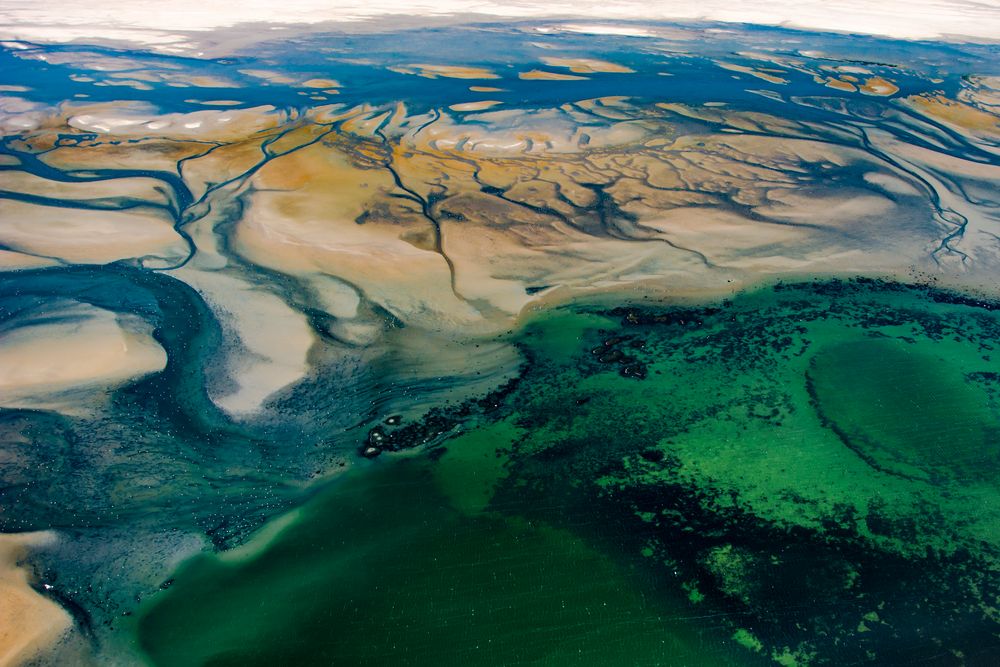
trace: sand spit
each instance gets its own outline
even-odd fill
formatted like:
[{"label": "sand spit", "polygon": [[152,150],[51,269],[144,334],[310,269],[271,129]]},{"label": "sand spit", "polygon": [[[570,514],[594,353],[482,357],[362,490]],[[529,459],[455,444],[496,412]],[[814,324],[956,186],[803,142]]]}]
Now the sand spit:
[{"label": "sand spit", "polygon": [[302,82],[301,86],[308,88],[331,89],[339,88],[341,85],[338,81],[324,78],[313,78]]},{"label": "sand spit", "polygon": [[389,67],[390,71],[403,74],[411,74],[431,79],[442,78],[465,79],[497,79],[501,77],[490,69],[479,67],[426,64],[412,64],[407,66]]},{"label": "sand spit", "polygon": [[543,57],[542,62],[551,67],[566,68],[575,73],[581,74],[604,73],[634,73],[635,70],[628,67],[603,60],[583,58]]},{"label": "sand spit", "polygon": [[521,80],[538,80],[561,81],[570,81],[587,80],[588,77],[559,73],[549,72],[542,70],[535,69],[525,72],[520,72],[518,75]]},{"label": "sand spit", "polygon": [[787,84],[788,80],[775,75],[761,70],[737,64],[721,61],[717,61],[717,65],[722,68],[731,71],[747,74],[771,83],[778,84]]},{"label": "sand spit", "polygon": [[448,107],[453,111],[460,112],[468,112],[485,110],[503,103],[501,101],[493,100],[487,100],[485,101],[481,101],[455,104]]},{"label": "sand spit", "polygon": [[55,534],[50,532],[0,534],[0,665],[7,667],[16,667],[37,658],[71,629],[72,623],[70,616],[61,606],[36,592],[31,585],[31,573],[20,563],[32,547],[45,546],[55,540]]},{"label": "sand spit", "polygon": [[152,178],[122,178],[106,181],[92,181],[70,182],[55,181],[24,172],[12,171],[0,172],[0,189],[17,194],[42,197],[50,197],[81,202],[126,200],[130,202],[143,202],[155,206],[167,206],[170,202],[169,196],[163,191],[161,182]]}]

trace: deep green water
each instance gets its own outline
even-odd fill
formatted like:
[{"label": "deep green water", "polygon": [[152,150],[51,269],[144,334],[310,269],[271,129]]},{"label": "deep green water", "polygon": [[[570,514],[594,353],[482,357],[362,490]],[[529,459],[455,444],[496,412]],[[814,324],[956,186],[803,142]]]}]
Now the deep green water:
[{"label": "deep green water", "polygon": [[384,427],[394,448],[406,449],[406,428],[442,433],[431,446],[402,455],[388,453],[334,481],[309,503],[236,552],[199,556],[180,567],[167,590],[147,598],[134,623],[140,645],[155,664],[545,664],[913,664],[987,664],[1000,650],[997,598],[1000,593],[1000,494],[997,487],[1000,369],[993,346],[1000,337],[1000,314],[990,305],[924,288],[865,281],[779,285],[708,306],[578,304],[540,313],[515,336],[528,362],[519,383],[480,412],[453,406],[416,424]]},{"label": "deep green water", "polygon": [[723,664],[724,648],[707,641],[697,626],[676,618],[685,612],[678,604],[645,594],[649,585],[638,572],[624,570],[569,532],[506,514],[466,515],[454,508],[435,485],[433,470],[425,464],[407,461],[351,475],[303,510],[297,522],[259,554],[239,558],[202,556],[178,572],[174,589],[140,621],[143,646],[161,665],[330,664],[399,665],[539,664],[654,665],[677,659],[687,664]]}]

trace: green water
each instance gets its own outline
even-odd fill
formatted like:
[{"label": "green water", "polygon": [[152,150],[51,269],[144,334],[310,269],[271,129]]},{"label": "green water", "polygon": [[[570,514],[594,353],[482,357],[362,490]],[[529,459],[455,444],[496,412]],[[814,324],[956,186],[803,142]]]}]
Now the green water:
[{"label": "green water", "polygon": [[170,589],[151,598],[138,617],[139,642],[155,664],[628,664],[902,664],[926,659],[939,664],[986,664],[1000,649],[1000,622],[992,602],[1000,593],[1000,491],[997,484],[1000,366],[991,356],[1000,328],[997,312],[920,288],[851,282],[807,284],[756,291],[710,307],[576,305],[539,314],[516,335],[529,363],[520,382],[498,410],[469,419],[449,438],[416,456],[383,458],[336,481],[292,518],[284,531],[244,553],[200,556],[179,569]]},{"label": "green water", "polygon": [[987,394],[968,382],[960,371],[945,358],[918,351],[914,344],[887,339],[870,339],[825,347],[815,358],[812,376],[820,410],[862,456],[870,457],[875,465],[904,474],[922,476],[929,472],[961,477],[974,477],[994,474],[998,439],[997,424],[991,413]]},{"label": "green water", "polygon": [[705,654],[693,628],[668,618],[679,611],[643,594],[641,581],[566,531],[509,517],[465,515],[453,508],[433,483],[434,472],[425,465],[408,461],[352,474],[305,508],[297,521],[259,554],[234,561],[211,556],[200,557],[178,572],[175,587],[140,621],[144,649],[161,665],[385,664],[454,665],[484,664],[535,665],[566,664],[723,664]]}]

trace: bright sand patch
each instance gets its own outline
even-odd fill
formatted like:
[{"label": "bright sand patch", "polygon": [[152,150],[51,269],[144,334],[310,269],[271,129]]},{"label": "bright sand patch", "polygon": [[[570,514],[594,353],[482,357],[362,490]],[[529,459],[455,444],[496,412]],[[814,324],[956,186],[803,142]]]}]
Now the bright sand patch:
[{"label": "bright sand patch", "polygon": [[186,267],[173,274],[199,291],[219,318],[229,338],[239,342],[226,352],[226,369],[236,386],[234,390],[220,395],[210,391],[212,401],[230,415],[246,415],[259,410],[268,396],[303,377],[308,370],[307,355],[314,342],[314,337],[303,315],[290,307],[278,296],[222,272],[193,270]]},{"label": "bright sand patch", "polygon": [[0,665],[9,666],[20,665],[36,657],[44,650],[52,645],[71,628],[72,622],[68,613],[57,604],[34,591],[31,586],[29,571],[19,565],[31,546],[43,546],[55,540],[55,534],[50,532],[0,534]]},{"label": "bright sand patch", "polygon": [[720,61],[715,62],[720,67],[724,69],[750,75],[774,84],[787,84],[788,80],[751,67]]},{"label": "bright sand patch", "polygon": [[404,74],[411,74],[431,79],[442,78],[467,79],[496,79],[501,78],[490,69],[479,67],[424,64],[412,64],[405,66],[387,68],[391,71]]},{"label": "bright sand patch", "polygon": [[848,92],[856,92],[857,90],[856,86],[850,82],[839,79],[832,78],[825,81],[825,85],[831,88]]},{"label": "bright sand patch", "polygon": [[572,72],[584,74],[595,73],[634,73],[635,70],[628,67],[597,59],[580,58],[542,57],[542,62],[549,66],[556,67],[567,68]]},{"label": "bright sand patch", "polygon": [[452,111],[461,112],[479,111],[493,107],[502,103],[501,101],[493,100],[488,100],[486,101],[481,101],[456,104],[449,106]]},{"label": "bright sand patch", "polygon": [[318,145],[298,151],[262,168],[253,179],[259,190],[236,230],[235,249],[244,257],[260,265],[294,275],[328,274],[356,287],[370,299],[409,322],[439,328],[482,322],[479,312],[452,293],[448,264],[434,248],[434,229],[415,204],[386,197],[395,188],[390,174],[383,170],[363,170],[352,168],[345,156]]},{"label": "bright sand patch", "polygon": [[203,110],[186,113],[160,114],[156,109],[144,104],[124,102],[105,103],[74,106],[67,109],[66,124],[77,129],[102,135],[125,136],[137,138],[152,137],[169,137],[175,139],[214,140],[219,141],[240,140],[254,133],[276,127],[286,120],[286,114],[269,105],[240,109],[214,110]]},{"label": "bright sand patch", "polygon": [[339,88],[341,84],[338,81],[324,78],[313,78],[307,80],[302,83],[303,86],[309,88],[317,88],[321,89],[332,88]]},{"label": "bright sand patch", "polygon": [[0,242],[15,251],[77,263],[106,263],[121,259],[150,255],[167,256],[182,255],[186,247],[183,241],[166,218],[136,209],[128,211],[114,211],[75,209],[37,205],[16,201],[6,201],[0,214]]},{"label": "bright sand patch", "polygon": [[164,351],[148,332],[148,326],[138,318],[117,315],[110,311],[72,301],[62,301],[23,317],[18,326],[0,335],[0,405],[5,407],[50,408],[59,409],[62,403],[57,395],[61,392],[78,389],[99,389],[120,384],[128,380],[161,370],[165,367],[167,359]]},{"label": "bright sand patch", "polygon": [[987,134],[1000,135],[1000,117],[955,100],[950,100],[941,96],[911,96],[902,101],[906,104],[919,112],[962,129],[981,132]]},{"label": "bright sand patch", "polygon": [[296,80],[283,74],[269,70],[255,69],[240,69],[239,72],[246,75],[276,84],[283,85],[294,84]]},{"label": "bright sand patch", "polygon": [[521,80],[543,80],[560,81],[587,80],[588,77],[557,73],[556,73],[536,69],[525,72],[520,72],[518,75]]},{"label": "bright sand patch", "polygon": [[890,96],[898,92],[899,88],[893,83],[880,77],[875,76],[868,79],[864,84],[859,87],[860,91],[865,94],[877,96]]}]

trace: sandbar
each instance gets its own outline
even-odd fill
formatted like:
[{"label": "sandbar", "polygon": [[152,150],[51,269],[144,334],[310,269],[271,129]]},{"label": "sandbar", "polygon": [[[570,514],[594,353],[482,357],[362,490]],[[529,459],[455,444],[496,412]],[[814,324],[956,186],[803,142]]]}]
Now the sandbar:
[{"label": "sandbar", "polygon": [[51,647],[72,627],[72,621],[68,613],[56,603],[38,593],[31,587],[31,573],[20,564],[31,547],[49,545],[55,538],[54,533],[48,532],[14,534],[0,534],[0,666],[18,666],[38,657],[42,652]]}]

